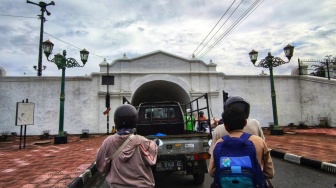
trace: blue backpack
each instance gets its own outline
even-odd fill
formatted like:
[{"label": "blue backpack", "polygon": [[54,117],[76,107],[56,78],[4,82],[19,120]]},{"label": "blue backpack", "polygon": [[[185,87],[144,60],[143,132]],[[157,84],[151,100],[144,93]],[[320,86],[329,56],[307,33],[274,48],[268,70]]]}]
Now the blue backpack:
[{"label": "blue backpack", "polygon": [[214,180],[214,184],[218,187],[224,188],[268,188],[265,178],[258,161],[256,157],[256,152],[255,147],[252,141],[248,140],[251,135],[247,133],[243,133],[240,138],[234,138],[227,135],[221,138],[225,141],[217,143],[213,152],[216,168]]}]

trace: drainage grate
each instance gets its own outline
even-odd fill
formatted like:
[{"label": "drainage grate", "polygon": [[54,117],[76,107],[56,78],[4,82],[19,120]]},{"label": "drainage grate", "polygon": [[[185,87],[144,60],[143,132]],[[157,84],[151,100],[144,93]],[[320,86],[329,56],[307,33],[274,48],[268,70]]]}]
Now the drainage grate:
[{"label": "drainage grate", "polygon": [[321,167],[322,169],[332,173],[335,173],[336,175],[336,164],[329,163],[325,162],[322,162],[322,166]]}]

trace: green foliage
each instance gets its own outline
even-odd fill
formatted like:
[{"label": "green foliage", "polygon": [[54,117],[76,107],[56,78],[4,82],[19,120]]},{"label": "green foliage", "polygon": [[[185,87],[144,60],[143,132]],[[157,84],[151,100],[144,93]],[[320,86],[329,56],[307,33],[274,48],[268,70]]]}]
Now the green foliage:
[{"label": "green foliage", "polygon": [[325,77],[325,62],[321,62],[317,65],[313,65],[311,66],[316,68],[314,70],[311,74],[310,72],[310,75],[315,76],[321,77]]}]

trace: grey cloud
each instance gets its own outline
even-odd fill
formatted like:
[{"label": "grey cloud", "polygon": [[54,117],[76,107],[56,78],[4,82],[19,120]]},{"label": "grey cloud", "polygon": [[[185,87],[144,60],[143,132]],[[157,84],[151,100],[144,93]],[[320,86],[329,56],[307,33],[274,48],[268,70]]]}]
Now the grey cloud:
[{"label": "grey cloud", "polygon": [[137,23],[139,21],[137,20],[124,20],[120,21],[116,23],[113,24],[113,27],[116,28],[126,28],[132,25],[133,24]]},{"label": "grey cloud", "polygon": [[318,30],[316,34],[320,37],[324,37],[322,38],[326,37],[335,36],[336,29],[329,29],[327,30]]},{"label": "grey cloud", "polygon": [[309,29],[311,31],[316,31],[321,28],[320,26],[316,26]]},{"label": "grey cloud", "polygon": [[0,33],[2,33],[2,35],[6,35],[10,33],[10,32],[13,30],[8,27],[9,26],[0,25]]},{"label": "grey cloud", "polygon": [[88,31],[80,30],[68,30],[70,31],[66,31],[65,35],[68,36],[72,37],[73,36],[82,37],[86,37],[88,35]]}]

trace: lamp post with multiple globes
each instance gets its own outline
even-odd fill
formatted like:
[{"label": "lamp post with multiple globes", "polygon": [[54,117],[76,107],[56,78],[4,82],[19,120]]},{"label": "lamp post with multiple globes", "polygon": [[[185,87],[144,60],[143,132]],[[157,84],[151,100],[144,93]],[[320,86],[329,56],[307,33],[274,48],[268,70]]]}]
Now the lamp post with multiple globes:
[{"label": "lamp post with multiple globes", "polygon": [[258,51],[253,50],[249,53],[250,59],[254,66],[258,67],[269,68],[270,74],[271,93],[272,103],[273,114],[274,126],[271,130],[271,134],[274,135],[281,135],[283,134],[283,130],[279,128],[277,112],[276,98],[276,94],[274,86],[273,67],[275,67],[279,66],[283,64],[289,63],[294,51],[294,46],[292,46],[288,44],[284,49],[285,54],[289,61],[285,61],[278,57],[276,57],[272,56],[270,52],[268,54],[265,58],[260,61],[257,65],[255,64],[257,60],[258,55]]},{"label": "lamp post with multiple globes", "polygon": [[80,65],[74,58],[66,58],[66,52],[67,51],[63,50],[63,55],[59,54],[54,55],[54,58],[50,60],[49,56],[52,52],[54,44],[48,40],[42,43],[42,44],[44,52],[48,60],[49,61],[55,63],[58,68],[58,69],[62,69],[61,89],[60,98],[60,106],[59,123],[59,127],[58,136],[55,137],[54,143],[57,144],[63,144],[67,143],[67,137],[64,133],[64,107],[65,95],[64,91],[65,83],[65,69],[67,68],[80,67],[86,66],[85,65],[88,59],[89,53],[88,51],[84,49],[80,51],[80,57],[83,64],[84,65]]}]

